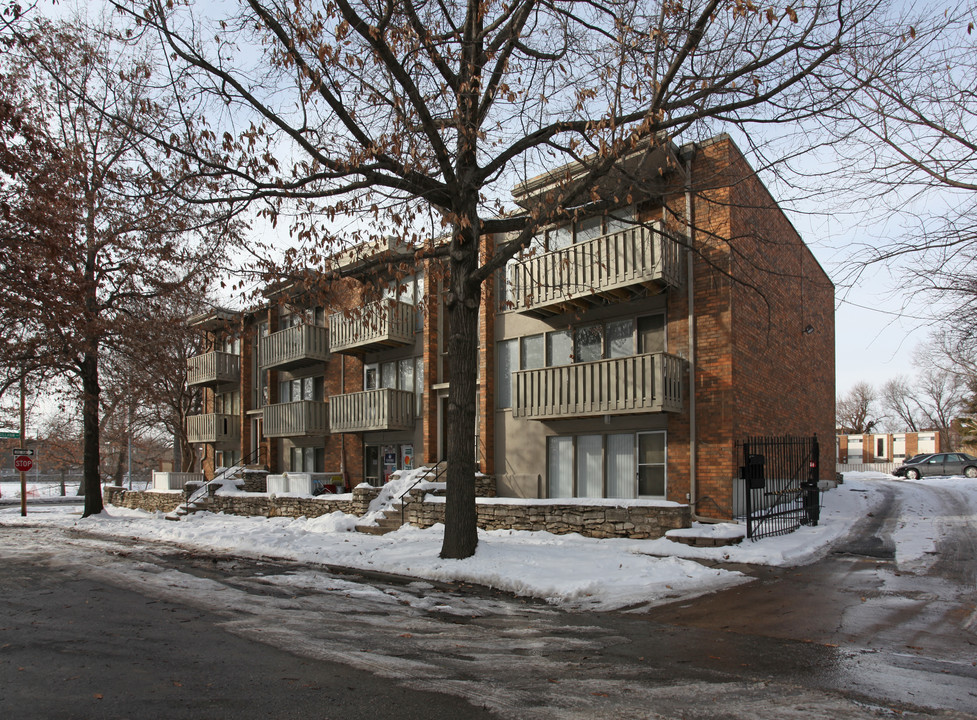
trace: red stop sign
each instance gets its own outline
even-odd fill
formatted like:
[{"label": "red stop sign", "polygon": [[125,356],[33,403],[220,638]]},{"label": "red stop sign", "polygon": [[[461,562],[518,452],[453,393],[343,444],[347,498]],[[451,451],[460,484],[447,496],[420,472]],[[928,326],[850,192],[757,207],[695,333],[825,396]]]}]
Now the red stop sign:
[{"label": "red stop sign", "polygon": [[27,456],[19,456],[14,459],[14,467],[17,471],[24,472],[31,470],[33,466],[33,459]]}]

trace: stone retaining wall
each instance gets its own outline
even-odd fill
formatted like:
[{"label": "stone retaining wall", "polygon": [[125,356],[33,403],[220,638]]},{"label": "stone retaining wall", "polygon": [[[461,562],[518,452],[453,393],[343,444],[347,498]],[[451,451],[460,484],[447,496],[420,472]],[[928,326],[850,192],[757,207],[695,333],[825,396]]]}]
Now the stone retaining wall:
[{"label": "stone retaining wall", "polygon": [[[688,527],[692,524],[690,506],[638,506],[622,507],[549,504],[513,505],[494,504],[477,504],[477,523],[479,528],[490,530],[510,529],[515,530],[545,531],[557,534],[578,533],[588,537],[645,539],[662,537],[668,530]],[[407,506],[406,518],[409,523],[421,527],[429,527],[435,523],[444,522],[444,502],[414,502]]]},{"label": "stone retaining wall", "polygon": [[123,507],[151,512],[158,512],[169,513],[176,509],[184,500],[184,493],[151,491],[130,491],[124,488],[116,486],[104,486],[103,491],[103,499],[105,503]]},{"label": "stone retaining wall", "polygon": [[[544,531],[556,534],[578,533],[587,537],[644,539],[662,537],[668,530],[689,527],[691,523],[690,507],[686,506],[663,507],[642,505],[625,507],[554,504],[492,504],[477,504],[477,523],[480,528],[490,530],[502,529]],[[338,511],[359,516],[366,513],[370,503],[380,492],[380,487],[354,487],[352,499],[333,499],[329,496],[297,497],[242,494],[218,494],[211,498],[211,509],[215,512],[247,516],[278,517],[316,517]],[[106,502],[120,506],[148,511],[172,512],[183,500],[183,495],[174,493],[128,491],[118,487],[105,487],[104,492]],[[444,521],[444,503],[414,500],[407,505],[405,516],[408,523],[425,528]]]},{"label": "stone retaining wall", "polygon": [[358,487],[353,490],[352,499],[339,499],[334,496],[324,495],[313,497],[303,497],[258,495],[217,494],[211,498],[211,511],[246,516],[279,517],[317,517],[338,511],[359,516],[366,513],[372,500],[379,494],[379,488],[367,487]]}]

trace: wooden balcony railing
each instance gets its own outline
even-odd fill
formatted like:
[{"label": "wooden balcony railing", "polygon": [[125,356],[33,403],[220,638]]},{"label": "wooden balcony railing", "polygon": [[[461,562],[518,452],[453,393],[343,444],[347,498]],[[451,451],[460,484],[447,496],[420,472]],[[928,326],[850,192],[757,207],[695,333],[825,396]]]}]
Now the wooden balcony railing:
[{"label": "wooden balcony railing", "polygon": [[327,361],[329,357],[328,328],[312,325],[299,325],[278,331],[260,339],[259,350],[259,364],[262,369],[273,369],[286,370]]},{"label": "wooden balcony railing", "polygon": [[415,307],[399,301],[389,300],[382,300],[358,309],[348,316],[343,313],[334,313],[329,317],[330,345],[330,352],[356,352],[360,353],[389,346],[408,345],[413,342],[415,323]]},{"label": "wooden balcony railing", "polygon": [[414,428],[414,409],[416,402],[414,394],[408,391],[385,388],[330,397],[330,429],[332,433],[373,431],[380,430],[408,430]]},{"label": "wooden balcony railing", "polygon": [[187,417],[187,431],[189,443],[212,443],[237,442],[240,438],[240,418],[233,415],[212,413]]},{"label": "wooden balcony railing", "polygon": [[683,383],[687,364],[684,359],[664,353],[653,353],[599,361],[520,371],[513,374],[514,390],[513,416],[531,419],[546,419],[656,412],[677,412],[683,409]]},{"label": "wooden balcony railing", "polygon": [[238,383],[240,378],[240,355],[214,351],[188,359],[187,384],[191,386],[198,385],[216,386],[222,384]]},{"label": "wooden balcony railing", "polygon": [[321,401],[306,401],[293,402],[268,405],[263,408],[263,432],[266,437],[282,437],[323,436],[329,433],[328,418],[328,403]]},{"label": "wooden balcony railing", "polygon": [[510,279],[512,296],[517,311],[540,317],[560,313],[594,304],[626,300],[645,287],[678,287],[681,283],[681,263],[680,246],[660,229],[636,226],[625,230],[525,259],[517,264]]}]

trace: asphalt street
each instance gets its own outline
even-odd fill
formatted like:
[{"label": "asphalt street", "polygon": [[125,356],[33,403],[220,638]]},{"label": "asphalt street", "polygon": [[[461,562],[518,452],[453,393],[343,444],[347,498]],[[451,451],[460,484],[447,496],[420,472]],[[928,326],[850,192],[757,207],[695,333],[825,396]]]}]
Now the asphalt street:
[{"label": "asphalt street", "polygon": [[544,604],[476,587],[437,584],[278,561],[217,556],[177,547],[79,534],[43,527],[0,527],[0,718],[412,718],[778,718],[977,717],[977,654],[975,650],[974,519],[954,515],[952,493],[939,499],[946,506],[937,558],[907,568],[896,564],[890,535],[902,512],[901,489],[893,485],[884,508],[865,520],[824,560],[799,569],[748,569],[757,581],[680,605],[603,614],[564,612]]}]

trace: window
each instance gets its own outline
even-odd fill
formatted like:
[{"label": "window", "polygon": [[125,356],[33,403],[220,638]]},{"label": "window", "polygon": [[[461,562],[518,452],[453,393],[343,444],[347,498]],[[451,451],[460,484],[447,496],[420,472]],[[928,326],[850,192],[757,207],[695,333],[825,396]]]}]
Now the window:
[{"label": "window", "polygon": [[548,249],[551,251],[566,248],[573,244],[573,230],[571,224],[550,229],[547,234]]},{"label": "window", "polygon": [[569,331],[556,331],[546,334],[547,352],[547,366],[559,366],[571,364],[572,360],[572,341]]},{"label": "window", "polygon": [[496,395],[498,409],[504,409],[512,407],[513,390],[512,385],[512,374],[518,367],[518,353],[519,345],[517,340],[507,340],[497,343],[498,353],[498,383]]},{"label": "window", "polygon": [[579,220],[576,224],[575,242],[579,243],[598,238],[602,235],[602,231],[603,217],[599,215]]},{"label": "window", "polygon": [[404,358],[399,361],[398,366],[398,371],[399,375],[398,379],[399,389],[413,393],[415,388],[414,378],[415,362],[414,358]]},{"label": "window", "polygon": [[637,434],[638,444],[637,468],[638,478],[638,495],[644,497],[666,497],[666,440],[664,431],[657,432],[643,432]]},{"label": "window", "polygon": [[380,381],[382,388],[397,388],[397,372],[398,364],[394,361],[388,362],[382,363],[380,367],[381,374]]},{"label": "window", "polygon": [[657,313],[653,315],[644,316],[637,318],[637,328],[638,350],[639,354],[665,352],[666,348],[665,335],[665,313]]},{"label": "window", "polygon": [[634,326],[634,320],[629,319],[608,322],[605,327],[606,347],[606,357],[611,358],[627,357],[634,354],[634,340],[633,336]]},{"label": "window", "polygon": [[535,369],[543,367],[545,363],[545,353],[544,338],[543,334],[521,337],[521,369]]},{"label": "window", "polygon": [[378,365],[375,363],[364,365],[364,390],[373,390],[379,388],[378,379]]},{"label": "window", "polygon": [[607,497],[632,499],[636,497],[634,443],[634,436],[630,434],[616,434],[606,436],[606,454],[607,458],[606,489]]},{"label": "window", "polygon": [[598,498],[603,497],[603,474],[602,470],[603,460],[603,439],[601,435],[582,435],[576,437],[576,461],[577,495],[581,497],[591,497]]},{"label": "window", "polygon": [[549,437],[548,442],[548,498],[573,497],[573,437]]},{"label": "window", "polygon": [[[664,496],[665,468],[664,453],[665,431],[646,433],[625,433],[601,435],[597,434],[549,437],[547,441],[547,490],[549,498],[573,497],[590,498],[634,498],[641,494],[655,494],[644,490],[661,491],[654,496]],[[660,443],[661,453],[648,455],[649,462],[639,465],[636,474],[636,437],[647,446],[646,436],[653,437],[651,444]],[[643,489],[638,478],[650,478]]]},{"label": "window", "polygon": [[287,380],[282,380],[279,384],[279,402],[283,403],[303,401],[324,401],[324,376],[319,376]]},{"label": "window", "polygon": [[324,448],[308,447],[293,447],[290,449],[289,462],[289,468],[291,472],[304,472],[309,473],[320,472],[324,472],[325,454]]},{"label": "window", "polygon": [[218,345],[218,349],[222,352],[235,355],[240,355],[241,345],[240,337],[225,337]]},{"label": "window", "polygon": [[577,363],[582,363],[596,361],[602,359],[602,327],[599,325],[593,325],[575,329],[575,345],[573,361]]},{"label": "window", "polygon": [[236,415],[240,413],[240,391],[235,392],[214,394],[214,413],[219,414]]},{"label": "window", "polygon": [[624,230],[633,227],[635,223],[635,215],[634,206],[632,205],[609,212],[605,219],[605,234],[610,234]]}]

